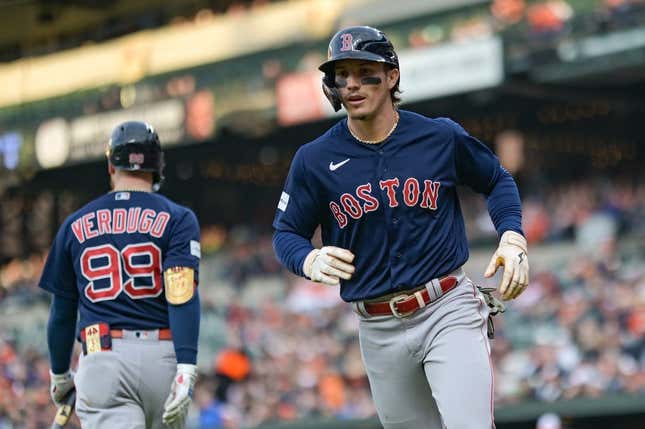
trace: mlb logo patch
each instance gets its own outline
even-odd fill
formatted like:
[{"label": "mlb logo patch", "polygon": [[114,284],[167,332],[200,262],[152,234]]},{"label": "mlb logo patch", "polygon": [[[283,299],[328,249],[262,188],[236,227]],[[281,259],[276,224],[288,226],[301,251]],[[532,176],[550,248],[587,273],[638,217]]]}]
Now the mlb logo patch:
[{"label": "mlb logo patch", "polygon": [[130,193],[128,192],[117,192],[115,195],[115,200],[119,201],[120,200],[129,200],[130,198]]},{"label": "mlb logo patch", "polygon": [[284,212],[286,209],[289,201],[290,195],[283,191],[281,195],[280,200],[278,205],[278,209]]},{"label": "mlb logo patch", "polygon": [[132,164],[143,164],[144,162],[144,154],[140,153],[130,153],[129,156],[129,163]]},{"label": "mlb logo patch", "polygon": [[192,255],[198,258],[202,257],[201,256],[200,242],[195,240],[190,240],[190,251]]}]

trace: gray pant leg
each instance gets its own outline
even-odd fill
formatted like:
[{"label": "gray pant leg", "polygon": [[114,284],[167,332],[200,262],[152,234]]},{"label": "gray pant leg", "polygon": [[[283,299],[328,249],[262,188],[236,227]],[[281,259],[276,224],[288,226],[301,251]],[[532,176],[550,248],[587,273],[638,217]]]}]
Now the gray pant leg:
[{"label": "gray pant leg", "polygon": [[360,320],[359,337],[362,356],[368,377],[373,398],[380,422],[385,429],[410,429],[441,428],[441,419],[423,370],[421,355],[414,356],[406,343],[406,322],[390,317],[378,317]]},{"label": "gray pant leg", "polygon": [[463,278],[458,287],[427,307],[406,318],[383,317],[365,318],[359,315],[359,335],[362,354],[378,416],[385,429],[493,429],[492,398],[492,367],[489,356],[489,345],[486,333],[488,310],[481,295],[467,278]]},{"label": "gray pant leg", "polygon": [[[83,428],[92,429],[168,429],[162,422],[164,407],[176,370],[176,359],[172,341],[167,341],[136,339],[113,339],[113,351],[94,353],[81,358],[75,381],[77,386],[77,412]],[[183,429],[184,423],[174,425],[172,429]]]},{"label": "gray pant leg", "polygon": [[445,426],[450,429],[494,429],[493,414],[493,374],[487,328],[488,307],[484,303],[480,293],[467,278],[453,299],[438,310],[436,316],[441,316],[441,329],[433,338],[424,361],[425,371]]},{"label": "gray pant leg", "polygon": [[121,428],[126,429],[146,429],[143,413],[137,404],[123,402],[117,406],[106,409],[97,409],[77,402],[77,413],[82,428],[95,429]]},{"label": "gray pant leg", "polygon": [[[164,410],[164,404],[169,394],[171,385],[173,381],[177,366],[176,357],[172,341],[159,341],[146,347],[142,351],[143,361],[151,363],[142,368],[143,373],[141,386],[140,389],[146,417],[147,428],[154,429],[166,429],[162,422],[162,417]],[[184,428],[185,424],[174,425],[172,429],[180,429]]]},{"label": "gray pant leg", "polygon": [[108,351],[95,353],[81,357],[75,381],[77,391],[76,412],[83,428],[100,429],[111,429],[115,428],[132,429],[145,429],[145,418],[132,383],[137,380],[133,370],[126,365],[117,351]]}]

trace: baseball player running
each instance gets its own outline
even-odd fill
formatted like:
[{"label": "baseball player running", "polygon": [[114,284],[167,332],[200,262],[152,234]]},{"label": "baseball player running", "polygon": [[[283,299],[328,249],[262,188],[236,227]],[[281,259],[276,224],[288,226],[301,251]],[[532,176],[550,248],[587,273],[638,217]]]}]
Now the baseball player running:
[{"label": "baseball player running", "polygon": [[[72,389],[77,389],[76,409],[83,428],[183,428],[197,373],[196,362],[200,315],[199,299],[197,290],[200,250],[198,222],[193,212],[155,193],[161,183],[164,163],[158,136],[150,125],[140,122],[126,122],[116,127],[111,134],[107,155],[112,191],[94,200],[70,216],[61,226],[54,241],[39,286],[53,294],[47,333],[51,367],[51,397],[58,406]],[[77,374],[70,371],[70,361],[75,335],[83,345]],[[80,316],[76,333],[77,310]]]},{"label": "baseball player running", "polygon": [[[520,198],[514,180],[488,148],[448,118],[432,119],[398,108],[399,62],[391,42],[377,29],[362,26],[346,28],[332,37],[327,61],[319,67],[323,74],[323,90],[336,111],[343,106],[348,115],[317,139],[301,147],[294,156],[274,221],[274,247],[279,260],[294,273],[327,285],[340,285],[341,298],[352,303],[359,318],[359,337],[362,354],[379,418],[385,429],[477,429],[494,427],[493,408],[493,379],[487,323],[490,312],[486,299],[461,268],[468,258],[467,240],[455,186],[465,184],[486,197],[490,215],[500,237],[499,245],[484,273],[489,278],[503,265],[503,277],[498,290],[505,301],[520,295],[528,285],[527,243],[522,234]],[[318,224],[321,228],[323,247],[315,250],[310,240]]]}]

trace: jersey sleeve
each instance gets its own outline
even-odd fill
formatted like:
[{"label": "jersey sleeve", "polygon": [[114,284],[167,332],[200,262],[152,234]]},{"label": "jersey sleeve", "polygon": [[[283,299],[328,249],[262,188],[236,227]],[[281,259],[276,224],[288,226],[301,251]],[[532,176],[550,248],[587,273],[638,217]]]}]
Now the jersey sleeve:
[{"label": "jersey sleeve", "polygon": [[39,284],[40,288],[54,294],[73,300],[78,298],[78,294],[77,281],[71,256],[68,239],[69,222],[65,222],[59,229],[49,252],[41,277]]},{"label": "jersey sleeve", "polygon": [[488,210],[494,225],[499,235],[508,230],[512,230],[522,234],[521,221],[522,216],[520,196],[517,186],[510,173],[502,167],[496,155],[486,146],[481,142],[467,133],[461,126],[450,120],[446,120],[452,128],[455,147],[455,161],[458,183],[467,185],[475,191],[486,195]]},{"label": "jersey sleeve", "polygon": [[186,209],[170,231],[169,243],[166,252],[163,263],[163,271],[175,267],[186,267],[195,269],[195,281],[198,281],[199,262],[201,257],[200,242],[200,231],[198,222],[196,217],[192,210]]},{"label": "jersey sleeve", "polygon": [[276,231],[283,231],[295,233],[310,240],[319,222],[319,200],[316,196],[315,189],[310,183],[311,179],[307,174],[304,157],[304,151],[302,147],[296,153],[292,161],[289,173],[286,180],[284,188],[279,200],[273,225]]},{"label": "jersey sleeve", "polygon": [[477,139],[471,136],[459,125],[450,119],[442,118],[448,126],[454,140],[454,146],[455,164],[458,184],[467,185],[475,191],[484,194],[489,194],[497,181],[501,171],[501,166],[497,157],[487,146]]}]

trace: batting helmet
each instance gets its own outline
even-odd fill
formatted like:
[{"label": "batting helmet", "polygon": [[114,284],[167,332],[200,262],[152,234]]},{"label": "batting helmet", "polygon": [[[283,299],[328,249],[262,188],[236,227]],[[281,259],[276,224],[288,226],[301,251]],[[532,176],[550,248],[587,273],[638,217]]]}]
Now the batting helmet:
[{"label": "batting helmet", "polygon": [[153,172],[153,189],[158,190],[163,180],[164,157],[162,152],[159,138],[157,134],[151,126],[145,122],[129,121],[121,124],[115,127],[111,134],[106,155],[112,165],[119,170]]},{"label": "batting helmet", "polygon": [[319,70],[324,72],[323,83],[323,91],[337,112],[341,106],[341,97],[336,87],[334,67],[337,61],[349,59],[360,59],[388,64],[394,68],[399,68],[398,57],[391,42],[382,31],[368,26],[354,26],[339,31],[332,37],[328,49],[328,60],[319,66]]}]

